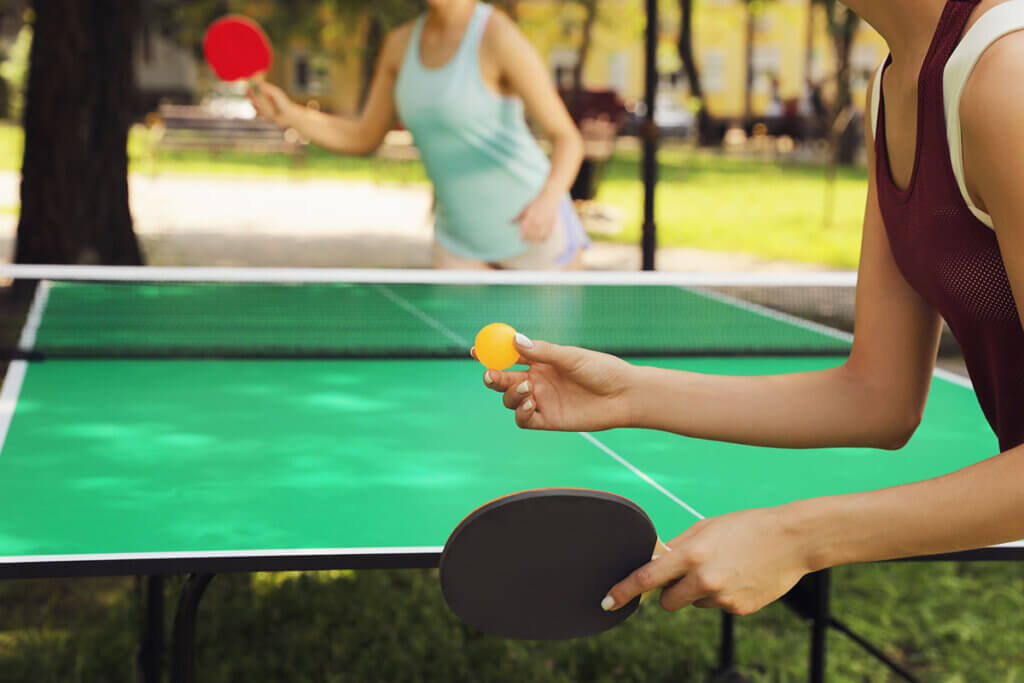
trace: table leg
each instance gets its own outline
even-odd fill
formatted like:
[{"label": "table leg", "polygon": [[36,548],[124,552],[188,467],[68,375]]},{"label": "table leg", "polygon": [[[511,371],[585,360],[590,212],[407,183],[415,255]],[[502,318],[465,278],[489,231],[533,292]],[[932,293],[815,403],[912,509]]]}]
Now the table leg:
[{"label": "table leg", "polygon": [[844,634],[885,665],[894,673],[903,679],[912,683],[916,683],[916,679],[905,669],[885,655],[882,651],[851,630],[848,626],[831,615],[830,606],[830,569],[805,575],[793,589],[783,597],[782,601],[799,615],[811,622],[811,644],[809,662],[809,680],[813,683],[824,683],[826,672],[826,640],[828,628],[834,628]]},{"label": "table leg", "polygon": [[719,670],[722,672],[730,671],[734,668],[735,660],[735,616],[722,610],[721,615],[720,646],[719,653]]},{"label": "table leg", "polygon": [[196,619],[199,603],[205,590],[215,574],[191,574],[183,587],[178,603],[174,623],[172,650],[172,664],[171,683],[195,683],[195,643]]},{"label": "table leg", "polygon": [[137,659],[137,669],[142,683],[160,683],[163,662],[164,578],[161,574],[138,578],[143,583],[144,597],[144,608],[142,622],[142,631]]},{"label": "table leg", "polygon": [[830,581],[831,575],[829,569],[809,575],[814,594],[813,611],[811,629],[812,630],[809,669],[809,680],[813,683],[824,683],[826,674],[827,635],[830,617]]},{"label": "table leg", "polygon": [[749,679],[735,668],[735,616],[725,611],[721,611],[721,621],[719,655],[718,666],[709,678],[712,683],[751,683]]}]

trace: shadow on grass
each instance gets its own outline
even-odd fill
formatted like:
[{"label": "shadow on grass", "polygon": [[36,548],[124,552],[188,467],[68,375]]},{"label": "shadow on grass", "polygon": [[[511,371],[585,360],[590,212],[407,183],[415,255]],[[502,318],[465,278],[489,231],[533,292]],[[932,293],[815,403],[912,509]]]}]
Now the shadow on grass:
[{"label": "shadow on grass", "polygon": [[[199,609],[198,672],[203,683],[249,680],[324,681],[702,681],[715,664],[719,621],[717,611],[692,609],[670,614],[659,609],[653,600],[620,628],[590,639],[553,643],[507,641],[483,635],[457,622],[444,605],[433,570],[405,570],[261,575],[235,574],[216,577]],[[833,612],[924,680],[1013,681],[1024,675],[1024,652],[1019,644],[1024,627],[1024,578],[1014,563],[931,563],[854,566],[835,570]],[[131,579],[91,579],[74,581],[10,581],[1,583],[0,681],[98,680],[115,682],[132,680],[135,626],[141,615]],[[773,605],[737,622],[737,657],[741,670],[754,681],[805,681],[809,629],[781,605]],[[834,632],[829,637],[829,681],[895,681],[861,649]],[[168,582],[168,603],[183,583],[180,578]]]}]

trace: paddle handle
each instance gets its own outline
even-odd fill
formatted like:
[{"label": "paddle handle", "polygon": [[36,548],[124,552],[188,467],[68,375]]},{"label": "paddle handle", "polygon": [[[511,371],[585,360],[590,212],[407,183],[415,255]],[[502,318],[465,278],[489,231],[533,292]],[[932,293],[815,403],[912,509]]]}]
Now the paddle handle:
[{"label": "paddle handle", "polygon": [[[652,555],[652,560],[656,559],[660,556],[666,553],[671,552],[671,548],[668,546],[658,538],[655,545]],[[641,595],[641,604],[655,591],[651,590],[646,592]]]}]

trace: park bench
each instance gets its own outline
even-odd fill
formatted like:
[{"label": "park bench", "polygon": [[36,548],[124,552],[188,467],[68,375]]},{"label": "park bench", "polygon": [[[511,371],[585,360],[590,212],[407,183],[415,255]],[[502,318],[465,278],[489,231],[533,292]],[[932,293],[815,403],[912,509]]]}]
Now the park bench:
[{"label": "park bench", "polygon": [[294,129],[281,130],[273,124],[262,119],[230,117],[218,114],[200,106],[184,105],[162,105],[156,113],[147,120],[156,151],[173,150],[202,150],[215,154],[228,151],[255,153],[283,153],[300,159],[304,156],[307,144]]}]

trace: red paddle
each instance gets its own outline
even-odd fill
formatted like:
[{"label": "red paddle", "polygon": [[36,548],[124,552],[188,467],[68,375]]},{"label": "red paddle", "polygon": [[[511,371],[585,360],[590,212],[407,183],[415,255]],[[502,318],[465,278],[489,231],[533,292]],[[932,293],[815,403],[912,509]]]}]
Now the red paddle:
[{"label": "red paddle", "polygon": [[257,23],[246,17],[238,15],[228,15],[216,20],[208,27],[203,40],[203,50],[207,62],[219,78],[228,82],[246,79],[251,80],[265,73],[271,67],[273,56],[270,41]]},{"label": "red paddle", "polygon": [[582,489],[556,488],[525,491],[500,498],[472,511],[453,531],[440,558],[441,589],[452,611],[464,621],[490,634],[519,639],[566,639],[596,634],[622,623],[640,606],[640,596],[616,611],[606,612],[600,606],[609,589],[636,569],[669,549],[659,540],[649,516],[635,503],[615,494]]}]

